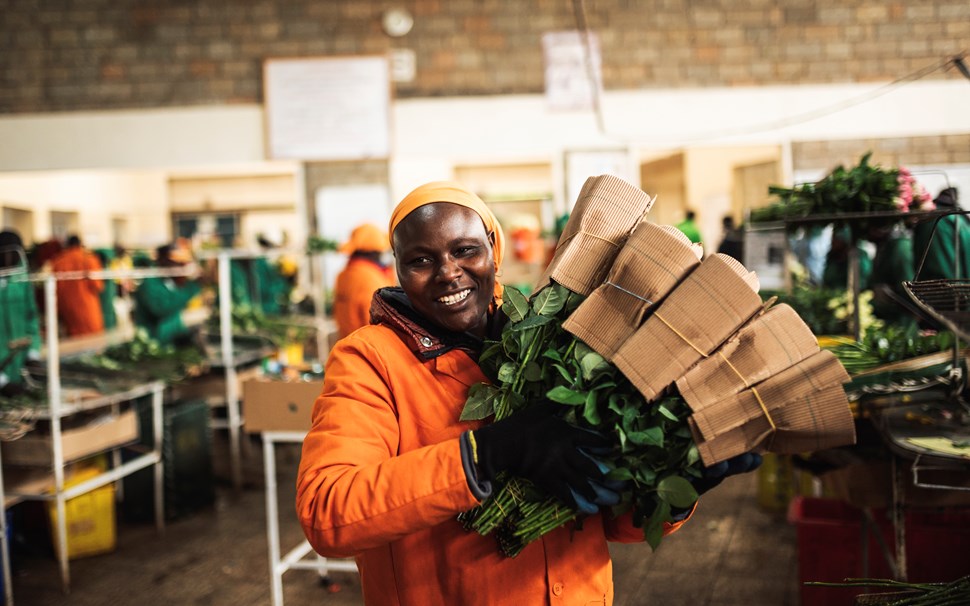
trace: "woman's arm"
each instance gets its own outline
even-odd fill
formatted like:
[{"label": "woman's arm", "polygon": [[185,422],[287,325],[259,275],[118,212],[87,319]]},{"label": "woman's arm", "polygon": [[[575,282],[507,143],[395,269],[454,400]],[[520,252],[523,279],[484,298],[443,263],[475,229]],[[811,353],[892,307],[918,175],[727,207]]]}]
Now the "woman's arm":
[{"label": "woman's arm", "polygon": [[[478,504],[468,487],[461,461],[458,437],[399,454],[401,431],[389,372],[409,372],[406,368],[390,368],[389,364],[405,362],[386,358],[362,338],[349,338],[340,342],[331,353],[327,365],[323,390],[314,406],[312,426],[304,442],[297,483],[297,513],[307,537],[318,553],[331,557],[354,555],[446,521]],[[421,394],[402,394],[402,398],[420,398]],[[427,401],[427,406],[434,407],[435,401]]]}]

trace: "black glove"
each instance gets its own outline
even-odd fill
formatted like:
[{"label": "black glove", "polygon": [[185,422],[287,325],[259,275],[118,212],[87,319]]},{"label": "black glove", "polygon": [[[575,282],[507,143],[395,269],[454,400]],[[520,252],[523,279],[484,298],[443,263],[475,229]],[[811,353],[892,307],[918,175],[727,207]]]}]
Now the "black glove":
[{"label": "black glove", "polygon": [[581,450],[608,446],[610,441],[600,434],[573,426],[552,414],[559,405],[541,404],[471,432],[477,455],[477,465],[483,479],[492,480],[502,471],[507,471],[516,476],[529,480],[546,493],[559,498],[563,503],[579,508],[574,493],[582,497],[588,503],[594,503],[600,496],[589,480],[602,482],[604,475],[597,463]]},{"label": "black glove", "polygon": [[690,480],[699,495],[713,489],[729,476],[753,471],[759,467],[762,462],[762,458],[760,454],[749,452],[731,458],[709,467],[705,467],[700,478],[691,478]]},{"label": "black glove", "polygon": [[[757,453],[750,452],[742,454],[708,467],[704,467],[700,477],[688,476],[688,480],[700,496],[718,485],[729,476],[752,471],[758,468],[762,462],[762,456]],[[693,510],[693,506],[687,509],[673,508],[671,513],[673,520],[678,521],[683,520]]]}]

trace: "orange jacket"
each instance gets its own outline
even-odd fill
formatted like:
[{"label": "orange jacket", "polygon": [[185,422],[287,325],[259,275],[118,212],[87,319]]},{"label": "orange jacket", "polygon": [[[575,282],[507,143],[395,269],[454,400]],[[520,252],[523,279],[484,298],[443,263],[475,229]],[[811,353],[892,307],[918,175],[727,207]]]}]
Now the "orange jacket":
[{"label": "orange jacket", "polygon": [[339,338],[345,337],[355,330],[370,323],[369,311],[374,292],[380,288],[394,284],[393,277],[381,266],[367,259],[352,258],[336,279],[334,293],[333,315],[337,325]]},{"label": "orange jacket", "polygon": [[[102,332],[104,328],[103,314],[101,309],[100,294],[103,289],[103,281],[84,278],[85,279],[59,280],[56,287],[58,307],[58,314],[67,334],[73,336]],[[101,263],[94,254],[80,247],[73,247],[65,250],[52,261],[51,266],[53,273],[98,271],[102,269]]]},{"label": "orange jacket", "polygon": [[394,280],[386,269],[368,259],[355,259],[351,258],[342,272],[338,275],[333,291],[333,318],[337,323],[337,333],[342,339],[359,328],[370,324],[370,303],[376,289],[394,285]]},{"label": "orange jacket", "polygon": [[569,524],[528,545],[515,559],[501,556],[495,538],[463,530],[455,515],[478,504],[467,483],[459,448],[459,434],[481,424],[457,422],[470,385],[486,380],[478,366],[464,351],[453,349],[430,359],[418,358],[397,334],[385,325],[369,325],[337,343],[328,359],[322,392],[315,402],[311,428],[304,442],[297,482],[297,514],[306,535],[316,552],[329,557],[356,557],[366,605],[423,606],[434,604],[493,605],[510,604],[613,604],[612,567],[606,541],[643,541],[642,531],[633,527],[628,516],[610,520],[598,515],[586,519],[581,530]]}]

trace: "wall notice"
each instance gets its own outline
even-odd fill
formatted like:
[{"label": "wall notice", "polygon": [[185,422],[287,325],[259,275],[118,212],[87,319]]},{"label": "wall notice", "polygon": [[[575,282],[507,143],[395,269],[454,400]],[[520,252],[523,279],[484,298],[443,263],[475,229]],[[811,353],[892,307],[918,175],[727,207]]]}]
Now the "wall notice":
[{"label": "wall notice", "polygon": [[264,64],[264,92],[267,132],[267,155],[272,159],[320,160],[356,160],[388,157],[390,149],[390,76],[388,59],[382,56],[288,59],[269,59]]}]

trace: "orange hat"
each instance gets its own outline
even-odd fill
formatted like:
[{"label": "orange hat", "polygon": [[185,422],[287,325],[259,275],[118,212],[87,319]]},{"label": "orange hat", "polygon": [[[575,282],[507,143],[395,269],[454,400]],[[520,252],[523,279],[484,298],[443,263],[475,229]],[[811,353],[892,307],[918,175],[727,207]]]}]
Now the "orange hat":
[{"label": "orange hat", "polygon": [[[483,201],[475,194],[456,182],[439,181],[424,184],[413,190],[399,203],[392,213],[389,225],[389,233],[393,234],[394,230],[401,221],[417,208],[431,203],[446,202],[469,208],[478,214],[482,220],[487,233],[494,234],[493,256],[497,273],[504,256],[504,234],[496,217]],[[501,301],[503,288],[496,278],[494,295],[497,302]]]},{"label": "orange hat", "polygon": [[350,239],[338,247],[339,251],[346,254],[350,254],[356,251],[377,252],[383,252],[389,250],[390,246],[388,236],[373,224],[366,223],[358,226],[351,233]]}]

